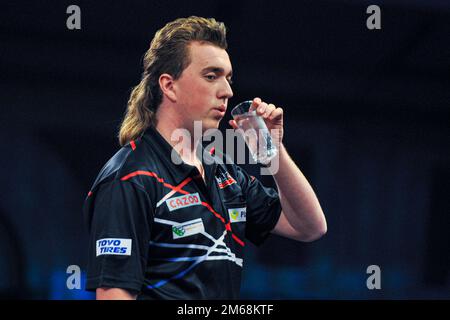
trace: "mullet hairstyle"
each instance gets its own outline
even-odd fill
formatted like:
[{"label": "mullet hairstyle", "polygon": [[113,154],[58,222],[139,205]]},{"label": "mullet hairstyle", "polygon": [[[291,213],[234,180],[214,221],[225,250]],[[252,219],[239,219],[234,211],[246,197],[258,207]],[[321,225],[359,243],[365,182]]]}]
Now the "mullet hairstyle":
[{"label": "mullet hairstyle", "polygon": [[129,98],[125,115],[120,127],[118,138],[121,146],[125,145],[131,141],[141,136],[148,127],[156,124],[155,114],[162,100],[163,95],[159,85],[159,79],[160,75],[166,73],[171,75],[175,80],[179,78],[184,70],[190,63],[189,49],[188,46],[191,42],[196,41],[203,43],[209,43],[226,50],[227,48],[226,35],[226,28],[224,23],[216,21],[214,18],[204,18],[195,16],[191,16],[187,18],[180,18],[168,23],[161,29],[157,31],[143,60],[143,72],[140,83],[133,89]]}]

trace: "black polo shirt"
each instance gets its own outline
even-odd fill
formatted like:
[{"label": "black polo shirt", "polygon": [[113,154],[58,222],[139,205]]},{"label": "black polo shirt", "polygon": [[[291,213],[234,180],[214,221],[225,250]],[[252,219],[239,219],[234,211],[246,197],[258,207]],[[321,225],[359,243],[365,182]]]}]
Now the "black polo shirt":
[{"label": "black polo shirt", "polygon": [[157,130],[151,127],[138,139],[121,148],[103,167],[88,194],[83,208],[90,234],[86,290],[94,290],[99,287],[114,287],[126,289],[139,294],[140,299],[232,299],[239,298],[245,243],[246,239],[257,245],[263,242],[277,223],[281,210],[279,197],[274,189],[265,187],[255,178],[249,175],[240,167],[225,160],[219,161],[218,155],[202,148],[206,185],[196,168],[183,162]]}]

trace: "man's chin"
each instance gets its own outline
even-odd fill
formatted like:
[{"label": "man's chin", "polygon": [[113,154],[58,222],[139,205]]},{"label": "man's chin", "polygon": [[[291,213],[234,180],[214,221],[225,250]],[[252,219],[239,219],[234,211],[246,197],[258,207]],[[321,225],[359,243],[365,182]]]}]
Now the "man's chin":
[{"label": "man's chin", "polygon": [[203,125],[203,130],[205,131],[209,129],[218,129],[219,127],[220,121],[221,123],[222,118],[218,118],[220,119],[213,119],[205,121]]},{"label": "man's chin", "polygon": [[[222,118],[206,118],[208,119],[200,120],[194,120],[194,125],[192,129],[195,131],[195,130],[199,130],[201,128],[202,133],[203,134],[208,130],[216,130],[219,128],[220,120],[221,122]],[[201,125],[201,127],[200,127],[199,125]]]}]

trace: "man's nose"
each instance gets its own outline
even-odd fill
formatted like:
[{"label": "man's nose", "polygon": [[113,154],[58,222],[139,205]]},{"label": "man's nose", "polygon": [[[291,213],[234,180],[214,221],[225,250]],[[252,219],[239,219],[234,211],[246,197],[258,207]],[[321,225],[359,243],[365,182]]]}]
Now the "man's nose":
[{"label": "man's nose", "polygon": [[229,99],[233,96],[233,92],[230,83],[226,80],[225,79],[224,84],[221,88],[221,89],[218,93],[220,99],[225,99],[223,98]]}]

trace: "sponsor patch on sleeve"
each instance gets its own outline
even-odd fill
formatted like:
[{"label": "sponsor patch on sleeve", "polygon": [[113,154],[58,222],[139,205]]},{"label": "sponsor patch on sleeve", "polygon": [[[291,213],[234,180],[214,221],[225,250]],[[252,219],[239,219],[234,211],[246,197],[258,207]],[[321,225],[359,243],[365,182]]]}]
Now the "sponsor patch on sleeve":
[{"label": "sponsor patch on sleeve", "polygon": [[216,178],[215,176],[219,188],[223,189],[228,186],[233,184],[237,183],[235,179],[227,172],[223,173],[222,172],[218,172]]},{"label": "sponsor patch on sleeve", "polygon": [[105,255],[122,255],[131,256],[132,239],[114,238],[105,238],[96,241],[96,256]]}]

